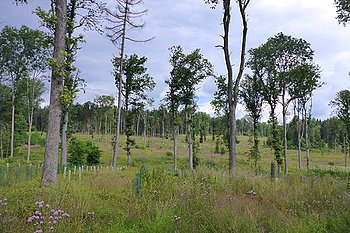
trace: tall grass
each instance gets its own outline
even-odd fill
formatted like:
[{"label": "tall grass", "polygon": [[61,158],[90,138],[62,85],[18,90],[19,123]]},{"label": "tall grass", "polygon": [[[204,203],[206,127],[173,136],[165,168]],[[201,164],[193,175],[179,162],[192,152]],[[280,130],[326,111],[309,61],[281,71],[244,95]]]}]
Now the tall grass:
[{"label": "tall grass", "polygon": [[[32,224],[27,222],[28,217],[32,216],[37,207],[36,202],[43,201],[50,204],[53,209],[61,209],[70,214],[70,218],[60,222],[56,232],[186,232],[319,232],[350,232],[350,191],[347,184],[347,173],[343,171],[321,172],[326,169],[310,171],[295,171],[289,176],[271,180],[267,174],[271,156],[268,148],[263,148],[263,158],[261,162],[262,176],[255,176],[250,161],[244,156],[245,150],[249,147],[245,138],[241,138],[238,160],[238,169],[234,177],[227,174],[227,157],[213,154],[215,144],[209,141],[203,145],[200,155],[201,163],[193,173],[186,170],[187,166],[186,146],[182,142],[179,154],[179,171],[172,171],[172,157],[165,155],[171,146],[171,141],[152,138],[151,147],[144,149],[132,149],[133,165],[123,170],[114,171],[110,169],[98,171],[96,175],[91,173],[83,176],[82,180],[63,180],[61,176],[58,185],[52,188],[40,188],[40,177],[9,186],[2,187],[0,191],[0,201],[6,196],[7,206],[0,205],[0,232],[34,232],[35,228]],[[102,159],[103,163],[108,164],[111,158],[111,145],[106,138],[101,139],[94,137],[104,153]],[[320,155],[321,162],[330,157],[334,161],[340,161],[342,154],[330,155]],[[124,165],[126,161],[122,148],[120,148],[119,164]],[[135,187],[135,174],[140,174],[138,192]],[[136,143],[142,145],[142,138],[137,138]],[[319,155],[313,154],[316,161]],[[292,165],[295,158],[291,157]]]}]

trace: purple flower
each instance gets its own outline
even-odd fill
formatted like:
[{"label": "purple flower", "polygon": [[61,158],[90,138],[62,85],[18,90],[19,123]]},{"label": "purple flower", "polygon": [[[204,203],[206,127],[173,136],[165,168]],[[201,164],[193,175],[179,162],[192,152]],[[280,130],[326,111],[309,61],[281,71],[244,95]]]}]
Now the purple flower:
[{"label": "purple flower", "polygon": [[30,216],[27,220],[28,223],[31,223],[33,220],[32,216],[31,218]]},{"label": "purple flower", "polygon": [[37,215],[41,215],[41,212],[39,211],[35,211],[36,216]]},{"label": "purple flower", "polygon": [[46,208],[49,208],[51,206],[48,204],[46,204]]}]

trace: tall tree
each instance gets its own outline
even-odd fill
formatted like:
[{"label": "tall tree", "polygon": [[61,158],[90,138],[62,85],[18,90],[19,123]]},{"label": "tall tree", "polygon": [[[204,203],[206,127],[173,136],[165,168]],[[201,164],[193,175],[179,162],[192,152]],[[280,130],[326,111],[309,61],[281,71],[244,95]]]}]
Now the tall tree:
[{"label": "tall tree", "polygon": [[[19,29],[7,26],[2,31],[0,37],[0,52],[2,55],[0,59],[0,67],[2,76],[7,78],[8,82],[11,87],[12,101],[11,139],[11,150],[10,157],[13,157],[14,153],[15,118],[16,107],[15,103],[18,96],[18,89],[22,80],[27,80],[27,84],[29,83],[28,75],[32,75],[32,79],[30,83],[34,86],[30,89],[33,89],[36,82],[34,80],[39,75],[47,69],[47,59],[50,53],[49,47],[44,33],[38,30],[32,30],[25,26],[23,26]],[[33,108],[28,108],[28,123],[30,129],[28,135],[30,140],[31,125]],[[40,94],[40,92],[31,91],[31,96],[28,96],[28,104],[31,104],[34,95]],[[30,148],[30,144],[28,141],[28,148]],[[27,85],[27,94],[29,86]]]},{"label": "tall tree", "polygon": [[[229,170],[230,174],[233,174],[235,170],[236,146],[236,109],[238,101],[239,84],[243,75],[245,64],[246,41],[247,41],[248,24],[246,11],[249,4],[251,0],[236,0],[238,6],[242,23],[242,35],[240,55],[240,62],[238,72],[234,81],[233,72],[230,55],[229,42],[230,29],[231,17],[231,0],[222,0],[223,8],[223,21],[224,35],[222,36],[224,44],[221,46],[224,52],[225,61],[227,70],[228,84],[228,92],[229,114],[229,127],[230,131],[229,144],[230,145],[229,152]],[[207,3],[218,4],[219,0],[203,0]]]},{"label": "tall tree", "polygon": [[176,89],[171,91],[175,91],[178,96],[180,104],[184,106],[186,129],[188,143],[189,157],[189,167],[191,171],[193,168],[193,153],[192,128],[192,120],[194,112],[195,106],[194,100],[196,87],[201,81],[208,77],[213,75],[213,69],[211,64],[208,60],[204,58],[199,49],[195,50],[188,55],[184,54],[183,49],[179,46],[174,46],[170,48],[171,53],[171,57],[170,62],[173,67],[171,74],[172,79],[173,83],[171,83],[170,88]]},{"label": "tall tree", "polygon": [[345,160],[344,164],[347,169],[348,165],[348,154],[350,142],[350,113],[350,91],[348,90],[342,90],[336,93],[336,98],[330,102],[330,104],[335,110],[339,118],[343,123],[346,133],[344,136],[345,140],[344,153]]},{"label": "tall tree", "polygon": [[6,26],[1,32],[0,39],[0,66],[2,77],[6,77],[6,78],[10,85],[11,89],[12,110],[11,123],[11,136],[10,157],[13,157],[14,153],[14,144],[15,122],[15,103],[17,94],[17,90],[19,85],[20,80],[27,76],[26,58],[28,58],[26,53],[26,49],[24,45],[24,40],[26,35],[26,31],[30,29],[24,26],[20,30],[10,26]]},{"label": "tall tree", "polygon": [[249,51],[250,57],[247,63],[248,67],[252,70],[253,74],[261,79],[262,91],[264,97],[264,101],[266,101],[270,107],[269,120],[270,126],[270,139],[269,141],[271,146],[274,151],[274,157],[277,163],[278,167],[278,172],[280,175],[283,161],[282,156],[282,150],[280,136],[280,132],[279,128],[276,114],[276,110],[278,103],[279,97],[281,90],[279,79],[274,68],[274,61],[268,60],[271,56],[270,51],[271,51],[265,43],[257,48],[251,49]]},{"label": "tall tree", "polygon": [[298,145],[298,162],[299,170],[301,167],[301,133],[300,116],[299,112],[301,111],[304,119],[305,129],[306,155],[307,167],[309,170],[309,144],[308,131],[309,133],[308,124],[308,119],[312,116],[308,117],[311,112],[311,103],[309,110],[307,106],[311,99],[313,91],[324,84],[320,81],[320,68],[316,65],[312,63],[303,63],[291,69],[289,72],[290,81],[291,85],[288,86],[288,90],[289,95],[293,97],[294,100],[296,100],[296,109],[298,113],[296,120],[297,125]]},{"label": "tall tree", "polygon": [[67,0],[53,0],[55,7],[56,22],[55,26],[54,43],[54,47],[52,63],[51,88],[50,95],[50,100],[49,115],[47,131],[45,153],[42,181],[41,184],[44,186],[50,186],[57,183],[58,152],[59,146],[61,116],[61,110],[60,95],[63,87],[64,73],[63,71],[64,67],[64,53],[66,46],[65,40],[66,38],[67,12]]},{"label": "tall tree", "polygon": [[146,57],[139,57],[135,54],[128,57],[126,56],[124,61],[123,72],[126,78],[121,88],[123,92],[125,101],[125,114],[126,124],[125,133],[127,137],[126,144],[126,148],[128,160],[127,161],[128,165],[131,165],[131,153],[130,148],[132,141],[131,136],[133,136],[134,132],[132,128],[133,124],[133,120],[132,109],[137,109],[142,108],[148,104],[151,100],[146,93],[153,90],[155,83],[152,77],[147,74],[147,70],[144,66],[147,59]]},{"label": "tall tree", "polygon": [[[299,69],[304,69],[307,64],[312,64],[313,55],[314,53],[309,43],[302,39],[293,38],[282,33],[278,33],[277,35],[271,38],[263,45],[256,49],[254,55],[259,57],[260,61],[259,67],[255,65],[254,70],[255,68],[255,73],[262,72],[266,69],[269,71],[268,75],[274,77],[269,79],[274,81],[275,85],[279,86],[279,93],[275,90],[265,88],[267,92],[278,94],[279,99],[273,98],[280,102],[282,106],[283,142],[284,148],[283,152],[284,164],[284,175],[288,174],[287,143],[287,123],[286,119],[290,103],[294,100],[299,98],[298,92],[293,91],[298,85],[302,85],[302,79],[306,79],[308,77],[296,76],[292,77],[290,72],[294,73]],[[254,59],[252,59],[252,60],[254,64]]]},{"label": "tall tree", "polygon": [[245,104],[245,107],[249,114],[253,122],[253,130],[252,134],[253,138],[253,144],[250,150],[250,158],[254,159],[255,169],[256,173],[258,173],[258,160],[260,159],[259,144],[259,135],[258,124],[261,117],[262,108],[263,100],[263,95],[261,79],[256,75],[246,75],[244,81],[243,79],[242,88],[240,94]]},{"label": "tall tree", "polygon": [[[144,24],[138,22],[143,15],[147,13],[147,10],[134,10],[141,4],[141,0],[115,0],[115,11],[105,8],[107,15],[107,20],[109,24],[106,29],[110,32],[107,35],[111,40],[119,49],[119,56],[114,58],[112,62],[114,67],[119,71],[115,73],[115,81],[117,86],[122,87],[123,77],[122,78],[125,50],[125,45],[126,41],[139,42],[145,42],[149,40],[137,40],[126,34],[132,29],[138,29],[143,28]],[[118,92],[118,101],[116,111],[116,130],[113,148],[113,166],[116,170],[117,150],[119,143],[119,138],[121,123],[122,95],[122,91],[119,87]]]},{"label": "tall tree", "polygon": [[41,96],[45,91],[45,87],[43,81],[45,78],[44,74],[48,68],[48,60],[51,55],[51,47],[47,38],[46,34],[40,31],[34,30],[36,31],[28,31],[28,35],[25,41],[25,45],[28,49],[28,59],[27,63],[28,69],[28,73],[31,77],[26,80],[27,84],[26,91],[27,89],[28,110],[27,108],[28,116],[28,128],[27,161],[31,160],[30,159],[31,147],[31,138],[32,128],[33,122],[34,110],[40,103],[42,101]]}]

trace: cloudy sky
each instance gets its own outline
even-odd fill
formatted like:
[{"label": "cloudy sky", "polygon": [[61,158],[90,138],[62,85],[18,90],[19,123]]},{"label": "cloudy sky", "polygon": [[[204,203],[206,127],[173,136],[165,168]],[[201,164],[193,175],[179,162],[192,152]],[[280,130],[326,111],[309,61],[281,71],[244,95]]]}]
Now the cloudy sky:
[{"label": "cloudy sky", "polygon": [[[328,105],[329,101],[335,97],[335,92],[350,87],[350,78],[348,74],[350,70],[350,28],[338,24],[333,0],[309,0],[305,1],[295,0],[252,0],[248,10],[249,26],[248,39],[248,48],[254,48],[265,42],[269,38],[280,32],[295,37],[304,39],[310,43],[315,52],[314,60],[322,67],[322,81],[327,84],[314,93],[313,104],[313,116],[320,119],[328,118],[332,111]],[[169,76],[170,69],[168,48],[174,45],[181,45],[187,54],[195,49],[200,48],[205,57],[212,62],[218,75],[226,73],[222,50],[214,46],[221,44],[222,27],[221,25],[222,11],[220,6],[213,10],[201,0],[144,0],[143,8],[150,11],[142,18],[146,25],[144,29],[131,32],[134,38],[144,39],[156,36],[152,41],[140,44],[128,43],[126,50],[127,54],[137,53],[138,55],[148,57],[147,67],[149,72],[154,78],[157,84],[156,88],[151,94],[157,104],[163,98],[167,88],[164,82]],[[113,56],[118,54],[118,50],[105,36],[92,32],[86,32],[86,42],[78,55],[77,66],[81,71],[82,76],[88,83],[85,93],[81,93],[78,98],[79,103],[94,99],[97,95],[115,95],[116,91],[113,78],[111,74],[112,66],[110,61]],[[48,0],[31,0],[30,5],[16,6],[12,0],[0,0],[0,29],[6,25],[16,26],[27,25],[33,28],[38,28],[38,18],[30,13],[39,5],[44,7],[48,5]],[[232,11],[233,16],[230,39],[233,64],[236,71],[239,62],[237,56],[239,50],[241,31],[240,21],[236,4],[233,0]],[[201,84],[197,92],[200,110],[212,113],[209,103],[216,89],[213,80],[208,79]],[[239,118],[244,115],[244,107],[239,106],[238,113]],[[108,4],[113,7],[113,0],[109,0]]]}]

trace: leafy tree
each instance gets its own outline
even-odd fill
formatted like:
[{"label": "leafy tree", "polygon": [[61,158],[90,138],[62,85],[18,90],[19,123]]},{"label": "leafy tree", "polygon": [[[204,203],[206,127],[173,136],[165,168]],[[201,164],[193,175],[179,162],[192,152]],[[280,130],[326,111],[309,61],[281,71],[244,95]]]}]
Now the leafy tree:
[{"label": "leafy tree", "polygon": [[[299,95],[305,94],[306,90],[303,93],[302,89],[305,88],[313,90],[318,86],[319,75],[310,67],[316,67],[312,62],[314,52],[311,48],[309,43],[302,39],[299,39],[284,35],[283,33],[278,33],[275,37],[269,38],[267,42],[258,48],[252,51],[253,58],[251,60],[250,65],[252,70],[258,77],[262,77],[265,91],[265,100],[269,103],[273,113],[279,100],[282,106],[283,140],[284,148],[283,152],[284,164],[284,174],[288,175],[287,144],[287,128],[286,117],[290,103],[294,100],[303,97]],[[282,160],[278,158],[279,170],[281,165]],[[271,116],[271,121],[273,122],[278,121]],[[307,74],[312,73],[312,75]]]},{"label": "leafy tree", "polygon": [[324,140],[330,149],[331,148],[336,149],[341,142],[340,143],[340,138],[343,134],[344,128],[343,128],[341,120],[337,117],[331,117],[331,118],[324,120],[321,124],[320,132],[322,140]]},{"label": "leafy tree", "polygon": [[[33,115],[34,108],[29,105],[33,105],[34,99],[36,99],[41,95],[42,91],[37,89],[34,93],[34,89],[35,83],[38,84],[34,79],[36,78],[46,70],[47,66],[47,59],[50,53],[44,32],[36,30],[32,30],[25,26],[23,26],[19,29],[7,26],[2,31],[0,37],[0,52],[2,55],[0,59],[0,67],[2,76],[7,79],[11,88],[12,102],[11,136],[11,150],[10,157],[13,157],[14,153],[14,144],[16,103],[20,97],[18,91],[20,84],[23,80],[27,80],[27,84],[24,92],[29,93],[29,87],[31,90],[31,94],[27,96],[28,104],[28,122],[29,126],[28,159],[30,152],[30,139],[32,115]],[[32,80],[27,79],[28,75],[32,75]],[[37,84],[36,87],[40,87]],[[41,84],[41,90],[43,87]]]},{"label": "leafy tree", "polygon": [[125,57],[123,69],[123,73],[126,77],[125,82],[121,88],[124,95],[125,103],[125,116],[126,124],[125,133],[127,137],[126,144],[126,148],[128,160],[128,165],[131,165],[131,156],[130,147],[133,142],[131,138],[134,134],[134,130],[132,129],[133,123],[134,118],[132,113],[132,109],[137,109],[142,108],[152,100],[145,93],[152,91],[155,86],[155,82],[154,82],[152,77],[147,74],[147,70],[144,66],[147,59],[146,57],[139,57],[135,54],[129,57]]},{"label": "leafy tree", "polygon": [[350,1],[348,0],[334,0],[335,6],[336,4],[337,12],[337,18],[339,23],[343,23],[344,27],[350,20]]},{"label": "leafy tree", "polygon": [[[214,109],[215,113],[220,119],[220,123],[216,124],[215,132],[216,134],[216,147],[215,152],[217,153],[225,151],[219,149],[227,146],[229,149],[229,108],[228,93],[227,78],[224,76],[217,76],[213,78],[217,88],[216,92],[214,93],[214,97],[210,104]],[[214,133],[213,135],[213,141],[214,139]],[[237,125],[237,120],[236,123]]]},{"label": "leafy tree", "polygon": [[280,132],[276,115],[276,109],[278,104],[279,96],[281,92],[281,88],[278,77],[274,68],[274,61],[268,60],[272,56],[270,53],[270,49],[266,43],[256,48],[249,50],[250,57],[247,63],[248,67],[252,70],[253,74],[261,79],[262,91],[264,97],[264,101],[266,101],[270,107],[269,120],[269,124],[271,125],[270,130],[269,145],[273,148],[274,152],[274,156],[276,161],[278,165],[278,173],[281,174],[281,168],[283,160],[282,157],[282,150],[280,136]]},{"label": "leafy tree", "polygon": [[258,171],[258,161],[260,157],[259,148],[259,138],[258,140],[259,135],[258,124],[261,117],[262,107],[263,101],[262,84],[260,80],[257,75],[246,75],[243,81],[242,85],[241,96],[245,104],[246,109],[253,122],[253,144],[250,150],[250,158],[254,159],[256,174]]},{"label": "leafy tree", "polygon": [[184,54],[183,49],[179,46],[174,46],[170,48],[171,53],[171,57],[170,62],[173,68],[171,72],[171,76],[172,78],[169,85],[170,89],[168,97],[170,102],[172,102],[171,98],[176,98],[179,102],[184,107],[185,117],[186,129],[189,151],[189,167],[192,171],[193,167],[193,152],[192,123],[193,115],[195,111],[195,105],[194,101],[196,86],[204,79],[209,76],[212,76],[212,67],[211,63],[200,54],[200,50],[198,49],[195,50],[188,55]]},{"label": "leafy tree", "polygon": [[345,167],[348,167],[348,154],[350,142],[349,136],[350,134],[350,91],[348,90],[342,90],[336,93],[336,98],[330,102],[330,104],[335,110],[339,119],[343,122],[343,125],[345,129],[345,144],[344,148],[345,158]]},{"label": "leafy tree", "polygon": [[[242,23],[242,37],[240,55],[240,61],[239,68],[235,81],[233,75],[233,71],[231,62],[229,44],[229,40],[231,17],[231,0],[222,0],[223,10],[223,21],[224,35],[222,36],[223,40],[223,46],[221,46],[224,52],[225,61],[227,70],[228,84],[228,94],[229,116],[229,129],[230,134],[229,141],[229,170],[230,174],[233,174],[235,170],[236,144],[236,108],[238,100],[239,85],[243,75],[245,64],[246,41],[247,41],[248,24],[246,11],[249,4],[251,0],[237,0],[236,2],[238,6]],[[219,3],[219,0],[204,0],[205,3],[214,4],[214,6]]]},{"label": "leafy tree", "polygon": [[287,90],[290,96],[292,96],[291,101],[296,100],[295,107],[297,114],[296,122],[297,126],[298,150],[298,162],[299,170],[301,167],[301,135],[300,114],[300,110],[302,113],[302,118],[304,122],[305,128],[304,133],[305,131],[306,152],[307,168],[309,169],[309,131],[308,123],[311,116],[311,103],[309,110],[307,103],[311,101],[313,91],[323,85],[320,81],[320,68],[316,65],[312,63],[301,63],[301,64],[291,69],[289,73],[290,80],[290,84]]}]

